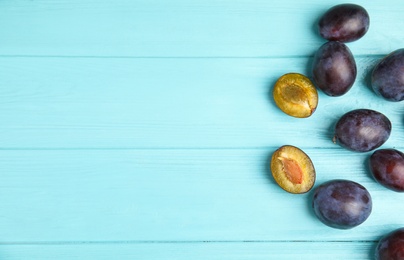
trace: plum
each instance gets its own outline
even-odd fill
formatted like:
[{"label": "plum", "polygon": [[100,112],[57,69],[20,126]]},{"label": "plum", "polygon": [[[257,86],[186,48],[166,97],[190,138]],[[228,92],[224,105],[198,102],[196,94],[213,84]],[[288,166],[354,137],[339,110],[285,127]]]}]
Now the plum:
[{"label": "plum", "polygon": [[332,41],[347,42],[351,42],[357,40],[365,35],[369,28],[370,19],[368,14],[366,10],[361,6],[354,4],[341,4],[333,7],[326,11],[320,19],[318,25],[318,29],[321,36],[326,39]]},{"label": "plum", "polygon": [[387,100],[390,101],[396,102],[404,100],[404,49],[399,49],[389,54],[389,55],[384,58],[377,64],[372,72],[371,79],[371,84],[373,89],[375,93]]},{"label": "plum", "polygon": [[271,161],[271,171],[274,178],[277,184],[283,189],[288,192],[296,194],[306,193],[313,187],[315,180],[316,175],[314,167],[312,162],[308,155],[298,148],[294,146],[288,145],[284,145],[275,151],[272,156]]},{"label": "plum", "polygon": [[378,243],[375,252],[375,259],[378,260],[403,260],[404,258],[404,228],[400,228],[391,232],[382,238]]},{"label": "plum", "polygon": [[315,54],[312,67],[313,80],[316,86],[329,96],[341,96],[347,93],[353,85],[356,79],[357,71],[356,63],[352,54],[348,47],[344,44],[339,42],[327,42],[320,47]]},{"label": "plum", "polygon": [[370,157],[369,162],[370,170],[375,180],[385,187],[398,192],[404,192],[404,154],[396,149],[381,149],[374,152]]},{"label": "plum", "polygon": [[319,219],[322,222],[328,226],[340,229],[349,229],[357,226],[363,223],[369,216],[372,210],[372,200],[370,195],[366,188],[355,182],[347,180],[331,180],[317,187],[314,193],[312,204],[315,214]]},{"label": "plum", "polygon": [[338,121],[335,127],[335,133],[333,139],[334,143],[339,143],[341,146],[353,151],[360,152],[365,152],[373,150],[379,147],[386,142],[390,135],[392,127],[389,119],[383,113],[368,109],[356,109],[344,114]]},{"label": "plum", "polygon": [[317,91],[315,87],[311,81],[305,76],[301,74],[295,73],[289,73],[280,77],[275,84],[273,91],[273,95],[276,105],[285,113],[291,116],[302,118],[309,117],[316,109],[318,102],[318,96]]}]

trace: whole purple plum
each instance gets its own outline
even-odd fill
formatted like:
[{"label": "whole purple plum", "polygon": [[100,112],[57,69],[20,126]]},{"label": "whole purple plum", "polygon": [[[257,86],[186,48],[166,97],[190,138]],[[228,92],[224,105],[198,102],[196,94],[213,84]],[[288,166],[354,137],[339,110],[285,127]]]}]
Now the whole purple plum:
[{"label": "whole purple plum", "polygon": [[344,44],[339,42],[327,42],[318,49],[314,57],[312,68],[313,80],[316,86],[329,96],[341,96],[348,92],[353,85],[356,78],[357,70],[356,63],[352,54],[348,47]]},{"label": "whole purple plum", "polygon": [[341,229],[349,229],[357,226],[363,223],[369,216],[372,210],[372,200],[370,195],[366,188],[355,182],[347,180],[332,180],[321,185],[316,188],[313,199],[312,206],[317,217],[325,224],[331,227]]},{"label": "whole purple plum", "polygon": [[333,141],[352,151],[361,152],[367,152],[377,148],[386,142],[390,135],[392,127],[390,120],[382,113],[368,109],[356,109],[344,114],[336,123]]},{"label": "whole purple plum", "polygon": [[378,243],[375,252],[375,259],[378,260],[400,260],[404,259],[404,228],[400,228],[391,232],[382,238]]},{"label": "whole purple plum", "polygon": [[390,54],[384,58],[377,64],[372,73],[371,80],[372,87],[376,93],[387,100],[396,102],[404,100],[404,49],[398,49]]},{"label": "whole purple plum", "polygon": [[341,4],[333,7],[328,10],[320,19],[318,25],[318,29],[321,36],[326,39],[331,41],[350,42],[357,40],[365,35],[368,30],[370,21],[369,16],[366,10],[361,6],[354,4]]},{"label": "whole purple plum", "polygon": [[373,153],[370,157],[369,162],[370,170],[375,180],[384,186],[394,191],[400,192],[404,192],[404,154],[396,149],[379,149]]}]

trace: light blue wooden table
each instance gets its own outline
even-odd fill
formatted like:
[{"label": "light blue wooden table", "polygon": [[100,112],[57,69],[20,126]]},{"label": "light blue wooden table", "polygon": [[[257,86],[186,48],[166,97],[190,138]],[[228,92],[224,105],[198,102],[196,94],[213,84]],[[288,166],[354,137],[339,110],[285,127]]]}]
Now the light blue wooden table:
[{"label": "light blue wooden table", "polygon": [[[370,259],[377,240],[387,232],[404,225],[404,195],[392,192],[375,183],[367,171],[366,161],[370,153],[364,154],[349,152],[332,143],[332,126],[343,113],[356,108],[370,108],[385,113],[393,123],[392,135],[384,146],[404,150],[404,104],[387,102],[376,96],[369,87],[368,76],[375,63],[386,54],[404,46],[404,5],[401,0],[355,1],[368,9],[372,24],[365,37],[348,45],[354,54],[358,67],[358,77],[352,90],[341,98],[332,98],[320,93],[318,110],[309,119],[295,119],[284,114],[275,106],[271,96],[272,86],[278,77],[289,72],[308,74],[313,53],[324,42],[315,31],[315,22],[325,10],[343,1],[186,0],[37,0],[33,1],[1,0],[0,8],[0,259],[255,259]],[[301,147],[311,157],[317,171],[316,186],[328,180],[339,178],[354,180],[367,187],[373,198],[373,212],[365,223],[351,230],[338,230],[327,227],[317,220],[310,207],[312,193],[301,195],[287,194],[275,184],[268,169],[268,160],[274,150],[285,143]]]}]

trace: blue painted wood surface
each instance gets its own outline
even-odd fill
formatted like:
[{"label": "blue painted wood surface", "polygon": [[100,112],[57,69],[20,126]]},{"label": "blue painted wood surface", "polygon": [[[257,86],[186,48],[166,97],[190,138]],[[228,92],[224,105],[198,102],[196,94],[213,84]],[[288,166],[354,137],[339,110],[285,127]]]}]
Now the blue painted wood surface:
[{"label": "blue painted wood surface", "polygon": [[[253,1],[176,0],[164,1],[141,0],[91,1],[0,1],[0,8],[0,255],[0,259],[313,259],[371,259],[377,240],[392,229],[404,226],[404,195],[384,189],[371,178],[366,165],[370,153],[359,154],[347,151],[332,143],[332,126],[343,113],[356,108],[369,108],[384,112],[393,123],[393,133],[384,146],[404,150],[404,103],[390,103],[376,96],[369,86],[369,72],[384,55],[404,46],[403,20],[404,5],[398,0],[356,1],[367,9],[371,18],[370,30],[362,39],[348,44],[358,64],[358,77],[352,90],[342,97],[332,98],[320,92],[318,110],[308,119],[297,119],[285,115],[275,106],[271,94],[273,83],[284,73],[297,72],[309,75],[309,67],[314,52],[325,41],[317,35],[313,25],[328,7],[344,2],[315,0]],[[312,159],[317,171],[316,186],[328,180],[342,178],[359,182],[369,189],[374,201],[373,213],[365,223],[351,230],[338,230],[327,227],[317,220],[310,207],[312,193],[301,195],[290,195],[275,185],[268,168],[268,161],[273,151],[285,143],[301,147]]]}]

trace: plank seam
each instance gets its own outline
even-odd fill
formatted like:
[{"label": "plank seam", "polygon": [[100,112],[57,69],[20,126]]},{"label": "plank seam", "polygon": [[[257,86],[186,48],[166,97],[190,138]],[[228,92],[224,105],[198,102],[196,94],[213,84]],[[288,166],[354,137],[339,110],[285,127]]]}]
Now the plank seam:
[{"label": "plank seam", "polygon": [[119,240],[115,241],[36,241],[31,241],[0,242],[0,246],[5,245],[13,245],[17,246],[24,245],[78,245],[117,244],[184,244],[213,243],[220,244],[243,243],[377,243],[377,240],[192,240],[188,241],[182,240],[171,241],[159,240],[154,241],[152,240]]},{"label": "plank seam", "polygon": [[[306,59],[314,56],[312,55],[291,55],[269,56],[127,56],[121,55],[114,56],[102,55],[98,56],[94,55],[1,55],[0,53],[0,58],[37,58],[52,59],[56,58],[61,59],[67,58],[65,59]],[[359,54],[353,56],[356,58],[371,58],[375,57],[382,58],[387,54]]]},{"label": "plank seam", "polygon": [[[136,150],[145,151],[160,151],[158,150],[176,151],[205,150],[230,150],[228,151],[237,150],[265,150],[265,151],[279,148],[279,146],[270,146],[266,147],[115,147],[97,147],[99,148],[84,147],[80,148],[80,147],[67,148],[63,147],[46,147],[42,148],[30,147],[0,147],[0,151],[97,151],[102,150],[106,151],[111,150],[122,151],[129,150],[138,151]],[[310,147],[300,146],[301,149],[314,150],[327,150],[338,151],[336,150],[347,151],[339,147]],[[392,148],[399,149],[404,149],[404,147],[395,146]],[[374,152],[372,151],[367,153]]]}]

